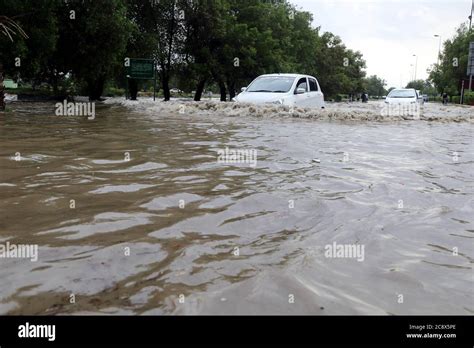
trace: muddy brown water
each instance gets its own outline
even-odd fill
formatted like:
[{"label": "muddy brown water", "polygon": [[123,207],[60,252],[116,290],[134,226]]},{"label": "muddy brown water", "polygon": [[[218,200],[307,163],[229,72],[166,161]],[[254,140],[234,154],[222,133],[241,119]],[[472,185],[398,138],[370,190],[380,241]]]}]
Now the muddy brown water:
[{"label": "muddy brown water", "polygon": [[[53,103],[12,103],[10,112],[0,116],[0,243],[38,245],[38,262],[23,258],[0,258],[0,314],[455,314],[474,314],[473,275],[474,239],[474,184],[473,123],[396,122],[392,123],[353,123],[249,117],[227,117],[216,112],[210,115],[178,113],[161,114],[115,105],[97,105],[95,120],[79,116],[55,116]],[[217,150],[226,148],[258,150],[258,165],[217,163]],[[363,262],[353,258],[328,258],[324,248],[333,243],[365,246]]]}]

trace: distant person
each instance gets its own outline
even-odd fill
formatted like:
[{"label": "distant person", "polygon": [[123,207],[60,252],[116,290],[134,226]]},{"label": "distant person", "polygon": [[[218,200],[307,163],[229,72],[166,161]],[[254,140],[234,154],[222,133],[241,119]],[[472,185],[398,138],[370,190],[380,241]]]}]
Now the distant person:
[{"label": "distant person", "polygon": [[445,91],[442,95],[442,97],[443,105],[447,105],[448,103],[448,95]]},{"label": "distant person", "polygon": [[367,103],[368,101],[368,94],[364,92],[361,97],[363,103]]}]

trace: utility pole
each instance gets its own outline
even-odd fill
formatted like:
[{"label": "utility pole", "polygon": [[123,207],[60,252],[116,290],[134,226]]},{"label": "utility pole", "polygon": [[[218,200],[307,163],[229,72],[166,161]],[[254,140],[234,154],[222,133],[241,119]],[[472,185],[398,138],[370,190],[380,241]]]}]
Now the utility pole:
[{"label": "utility pole", "polygon": [[437,66],[439,67],[440,58],[441,50],[441,44],[442,40],[441,35],[437,34],[436,34],[433,36],[439,38],[439,48],[438,53]]},{"label": "utility pole", "polygon": [[415,69],[414,76],[414,81],[416,81],[417,71],[418,56],[415,54],[413,54],[413,57],[416,57]]},{"label": "utility pole", "polygon": [[474,55],[474,42],[471,42],[469,47],[468,66],[469,84],[469,92],[473,91],[472,90],[473,69],[472,63]]},{"label": "utility pole", "polygon": [[472,20],[474,8],[474,0],[472,0],[471,13],[469,17],[468,17],[470,21],[469,28],[470,31],[472,28]]}]

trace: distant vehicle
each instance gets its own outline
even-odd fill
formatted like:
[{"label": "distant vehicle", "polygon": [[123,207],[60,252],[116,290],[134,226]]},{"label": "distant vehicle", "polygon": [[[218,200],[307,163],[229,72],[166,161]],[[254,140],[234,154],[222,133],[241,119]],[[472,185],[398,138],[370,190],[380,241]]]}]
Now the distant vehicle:
[{"label": "distant vehicle", "polygon": [[414,89],[395,89],[390,92],[385,101],[385,103],[390,104],[412,104],[414,105],[418,103],[422,103],[422,99],[418,97],[418,92]]},{"label": "distant vehicle", "polygon": [[425,101],[422,95],[420,90],[416,90],[417,96],[418,101],[422,104],[424,104]]},{"label": "distant vehicle", "polygon": [[170,92],[174,94],[179,94],[183,93],[183,91],[177,88],[174,88],[170,89]]},{"label": "distant vehicle", "polygon": [[388,110],[384,109],[383,112],[388,112],[388,115],[396,115],[401,116],[405,115],[420,116],[421,110],[421,106],[423,103],[423,99],[419,97],[417,91],[414,89],[395,89],[390,92],[385,101],[388,107]]},{"label": "distant vehicle", "polygon": [[424,102],[428,102],[429,100],[429,99],[428,95],[425,94],[423,95],[422,96]]},{"label": "distant vehicle", "polygon": [[279,105],[302,107],[325,108],[324,95],[321,90],[318,80],[312,76],[296,74],[270,74],[260,76],[253,81],[248,87],[242,88],[242,92],[232,100],[237,102],[244,103],[263,104],[267,103]]}]

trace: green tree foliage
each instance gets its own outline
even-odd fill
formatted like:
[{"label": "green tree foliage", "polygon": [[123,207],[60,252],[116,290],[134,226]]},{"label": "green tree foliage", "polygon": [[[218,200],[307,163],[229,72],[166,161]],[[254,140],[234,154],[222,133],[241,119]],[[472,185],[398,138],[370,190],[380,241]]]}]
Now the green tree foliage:
[{"label": "green tree foliage", "polygon": [[12,41],[3,35],[0,40],[0,60],[3,64],[8,76],[17,79],[22,79],[31,80],[34,85],[44,81],[48,81],[51,59],[56,49],[56,44],[58,32],[56,17],[54,13],[56,5],[56,1],[52,0],[42,0],[39,7],[37,1],[31,0],[18,1],[12,0],[2,0],[2,6],[0,7],[1,15],[5,15],[14,19],[27,35],[14,35]]},{"label": "green tree foliage", "polygon": [[443,49],[440,59],[440,64],[434,66],[429,76],[429,81],[434,84],[439,93],[446,92],[451,95],[460,95],[461,89],[460,79],[466,78],[467,67],[469,48],[469,43],[474,41],[474,31],[469,29],[464,23],[457,30],[454,37],[444,42]]},{"label": "green tree foliage", "polygon": [[[10,75],[37,84],[46,82],[58,93],[58,86],[66,81],[82,87],[91,99],[99,99],[108,80],[123,87],[125,58],[155,58],[160,82],[166,101],[170,96],[170,81],[176,81],[183,89],[196,91],[195,99],[199,100],[206,86],[218,86],[222,100],[230,100],[241,87],[247,86],[257,76],[267,73],[300,73],[313,75],[317,77],[326,96],[330,97],[340,93],[358,93],[364,89],[365,63],[360,53],[348,49],[338,36],[328,32],[322,33],[319,27],[314,27],[311,13],[298,10],[289,1],[221,0],[72,0],[68,1],[48,0],[2,0],[1,15],[15,16],[31,38],[19,40],[13,44],[8,40],[0,41],[0,59]],[[15,66],[15,57],[21,57],[22,66]],[[138,85],[137,81],[130,81],[136,92]]]},{"label": "green tree foliage", "polygon": [[59,51],[60,59],[64,64],[64,68],[69,70],[77,80],[85,85],[85,90],[91,100],[96,100],[101,97],[106,81],[118,72],[118,68],[123,66],[123,58],[132,28],[131,23],[127,16],[125,0],[82,0],[62,3],[59,7],[57,17],[60,24]]},{"label": "green tree foliage", "polygon": [[413,88],[417,90],[419,90],[424,94],[434,96],[438,94],[436,90],[429,80],[414,80],[416,81],[412,81],[407,84],[406,88]]},{"label": "green tree foliage", "polygon": [[[2,34],[12,42],[13,42],[13,37],[17,37],[15,36],[18,35],[23,38],[27,38],[27,35],[18,23],[17,23],[12,19],[8,17],[4,16],[0,16],[0,33]],[[5,111],[5,106],[4,97],[5,99],[4,86],[3,82],[4,80],[4,74],[3,65],[0,59],[0,111]]]},{"label": "green tree foliage", "polygon": [[375,75],[373,75],[365,79],[364,84],[365,90],[369,95],[370,96],[380,96],[387,95],[387,91],[385,88],[386,83],[385,80]]},{"label": "green tree foliage", "polygon": [[327,97],[340,93],[354,93],[362,91],[365,63],[360,53],[347,49],[340,38],[330,33],[320,34],[320,28],[312,28],[313,19],[310,13],[296,10],[292,5],[285,1],[277,2],[265,2],[246,0],[230,0],[217,2],[197,1],[193,13],[185,15],[190,29],[186,47],[188,56],[192,58],[189,69],[198,73],[195,99],[198,100],[205,81],[214,80],[220,88],[221,100],[226,100],[227,91],[231,99],[239,87],[245,86],[256,77],[265,73],[304,73],[317,76]]},{"label": "green tree foliage", "polygon": [[413,80],[415,81],[411,81],[407,84],[406,88],[411,88],[422,91],[425,89],[427,82],[423,80]]}]

